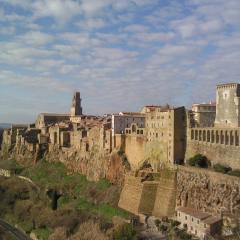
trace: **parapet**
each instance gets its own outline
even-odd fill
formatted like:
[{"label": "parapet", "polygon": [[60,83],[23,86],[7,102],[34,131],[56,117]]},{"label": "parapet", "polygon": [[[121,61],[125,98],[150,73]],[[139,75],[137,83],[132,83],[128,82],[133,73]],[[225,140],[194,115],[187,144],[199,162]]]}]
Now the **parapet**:
[{"label": "parapet", "polygon": [[217,89],[222,89],[229,88],[227,89],[232,88],[240,88],[240,84],[236,83],[227,83],[225,84],[221,84],[217,85]]}]

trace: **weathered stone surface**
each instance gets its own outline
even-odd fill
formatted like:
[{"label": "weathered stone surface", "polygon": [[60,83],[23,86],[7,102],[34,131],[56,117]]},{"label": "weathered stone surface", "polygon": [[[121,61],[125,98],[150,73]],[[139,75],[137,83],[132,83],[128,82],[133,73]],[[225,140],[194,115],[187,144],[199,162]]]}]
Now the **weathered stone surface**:
[{"label": "weathered stone surface", "polygon": [[201,169],[186,167],[179,167],[177,175],[177,187],[176,206],[184,206],[191,207],[208,212],[213,213],[221,213],[230,214],[234,216],[240,216],[240,178],[239,178]]}]

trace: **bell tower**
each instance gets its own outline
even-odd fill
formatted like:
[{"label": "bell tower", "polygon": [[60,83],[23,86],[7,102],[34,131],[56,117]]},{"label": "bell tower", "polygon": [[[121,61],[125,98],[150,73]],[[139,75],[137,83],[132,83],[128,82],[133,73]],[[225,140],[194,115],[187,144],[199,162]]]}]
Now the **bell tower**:
[{"label": "bell tower", "polygon": [[82,115],[82,110],[81,103],[80,92],[75,92],[72,100],[71,111],[71,116],[78,116]]}]

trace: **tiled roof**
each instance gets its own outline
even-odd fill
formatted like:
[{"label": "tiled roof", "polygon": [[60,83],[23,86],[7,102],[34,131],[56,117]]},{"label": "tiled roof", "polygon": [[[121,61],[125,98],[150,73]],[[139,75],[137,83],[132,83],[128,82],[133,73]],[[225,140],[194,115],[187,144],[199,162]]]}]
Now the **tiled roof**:
[{"label": "tiled roof", "polygon": [[192,208],[186,207],[180,207],[176,210],[182,212],[193,217],[197,218],[201,220],[205,219],[212,216],[211,215],[211,214],[197,210]]}]

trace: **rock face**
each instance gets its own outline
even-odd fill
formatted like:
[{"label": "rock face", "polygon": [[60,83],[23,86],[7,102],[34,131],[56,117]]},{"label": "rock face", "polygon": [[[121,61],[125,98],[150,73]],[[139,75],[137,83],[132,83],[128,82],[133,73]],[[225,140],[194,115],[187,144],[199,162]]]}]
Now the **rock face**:
[{"label": "rock face", "polygon": [[184,167],[179,167],[177,175],[177,189],[176,206],[185,206],[192,207],[208,212],[218,214],[226,214],[238,217],[239,219],[240,213],[240,178],[235,177],[222,174],[206,170],[194,168]]},{"label": "rock face", "polygon": [[54,162],[61,162],[71,171],[80,173],[86,176],[88,180],[97,181],[102,178],[106,178],[113,183],[121,183],[123,179],[125,173],[128,169],[129,166],[124,155],[120,155],[117,151],[110,153],[102,151],[97,148],[93,149],[89,154],[82,154],[79,150],[72,148],[63,148],[59,149],[59,148],[54,147],[48,150],[50,151],[45,156],[47,161]]}]

